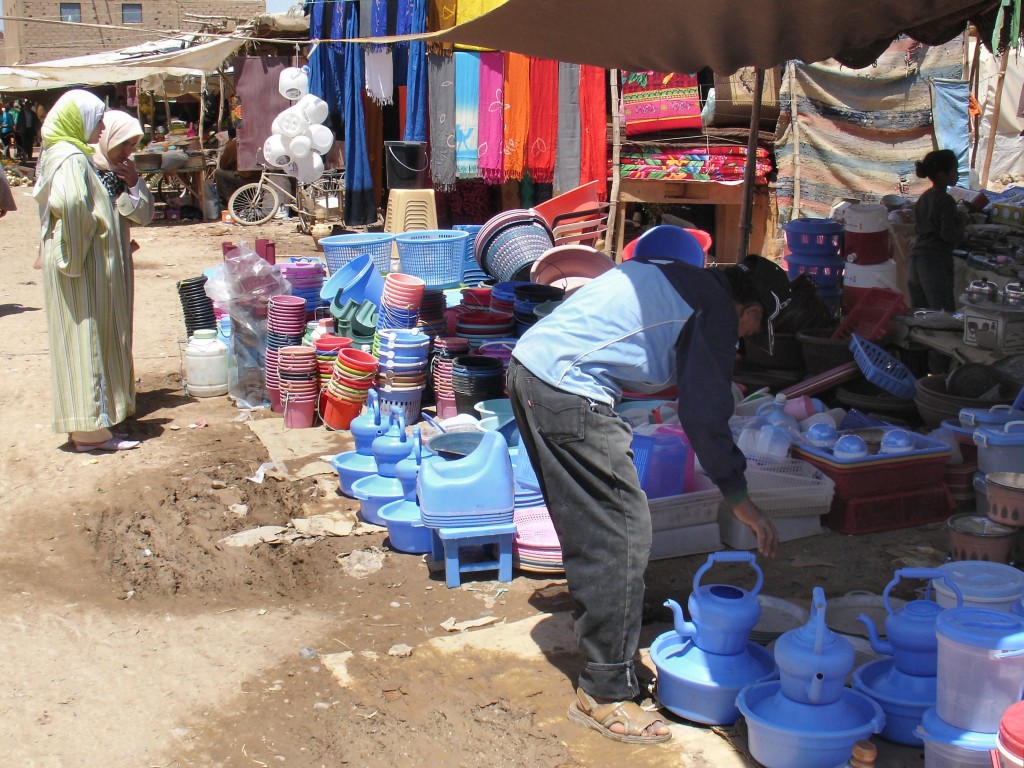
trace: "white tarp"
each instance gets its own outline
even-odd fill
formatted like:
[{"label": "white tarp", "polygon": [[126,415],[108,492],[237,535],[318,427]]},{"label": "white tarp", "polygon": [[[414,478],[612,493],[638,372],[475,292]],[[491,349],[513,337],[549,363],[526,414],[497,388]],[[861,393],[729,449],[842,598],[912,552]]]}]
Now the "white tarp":
[{"label": "white tarp", "polygon": [[115,51],[37,63],[15,67],[0,67],[0,90],[22,90],[66,87],[70,85],[95,85],[139,80],[151,75],[197,76],[214,71],[246,42],[245,36],[234,36],[186,47],[196,37],[189,35],[162,41],[150,42]]}]

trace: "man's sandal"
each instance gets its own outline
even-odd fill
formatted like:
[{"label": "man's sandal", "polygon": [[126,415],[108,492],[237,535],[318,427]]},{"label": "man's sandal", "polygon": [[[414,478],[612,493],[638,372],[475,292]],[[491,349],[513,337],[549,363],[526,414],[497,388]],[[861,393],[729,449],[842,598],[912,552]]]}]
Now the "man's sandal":
[{"label": "man's sandal", "polygon": [[[664,720],[654,713],[648,712],[632,701],[624,701],[599,704],[582,689],[577,689],[577,700],[569,706],[567,715],[569,719],[596,731],[607,738],[624,743],[637,744],[649,744],[664,743],[671,739],[671,733],[659,734],[652,731],[645,735],[645,730]],[[624,733],[615,732],[610,727],[616,724],[623,725]]]}]

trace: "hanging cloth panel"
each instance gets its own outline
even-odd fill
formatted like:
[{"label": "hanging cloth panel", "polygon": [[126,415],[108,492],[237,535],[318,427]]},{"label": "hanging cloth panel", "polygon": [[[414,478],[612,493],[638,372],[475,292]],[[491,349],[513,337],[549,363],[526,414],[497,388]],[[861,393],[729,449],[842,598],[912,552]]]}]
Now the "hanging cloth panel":
[{"label": "hanging cloth panel", "polygon": [[365,72],[366,80],[365,87],[368,94],[373,101],[379,105],[389,105],[393,103],[394,90],[393,73],[393,56],[390,50],[375,50],[371,47],[365,51]]},{"label": "hanging cloth panel", "polygon": [[[362,45],[355,43],[344,43],[344,76],[343,111],[345,122],[345,165],[346,169],[345,220],[349,226],[361,226],[375,223],[377,215],[367,149],[362,93],[365,80]],[[350,0],[339,4],[338,11],[344,20],[343,29],[339,37],[358,38],[358,5]]]},{"label": "hanging cloth panel", "polygon": [[456,127],[455,116],[456,108],[455,63],[452,57],[431,54],[427,54],[428,70],[430,126],[430,163],[431,175],[434,185],[442,189],[452,189],[456,181]]},{"label": "hanging cloth panel", "polygon": [[480,176],[489,184],[501,184],[505,182],[504,169],[504,114],[509,106],[505,103],[503,77],[503,54],[496,52],[483,52],[480,57],[480,88],[479,134],[478,151]]},{"label": "hanging cloth panel", "polygon": [[581,185],[597,180],[602,181],[600,197],[604,199],[608,173],[607,160],[607,131],[605,79],[605,70],[593,66],[585,65],[580,67],[581,165],[579,184]]},{"label": "hanging cloth panel", "polygon": [[480,54],[475,52],[458,52],[454,54],[455,76],[455,141],[457,174],[460,179],[476,178],[479,174],[478,150],[480,97]]},{"label": "hanging cloth panel", "polygon": [[508,106],[505,110],[504,143],[504,172],[506,179],[521,180],[525,169],[526,148],[529,134],[530,104],[530,61],[528,57],[515,53],[505,53],[505,68],[504,77],[505,101]]},{"label": "hanging cloth panel", "polygon": [[560,61],[558,67],[557,144],[555,161],[554,188],[555,195],[578,187],[580,176],[581,131],[579,97],[579,65]]},{"label": "hanging cloth panel", "polygon": [[930,82],[933,117],[933,126],[936,138],[936,146],[941,149],[949,149],[957,155],[960,178],[966,181],[970,174],[969,107],[970,89],[969,82],[961,81],[935,79]]},{"label": "hanging cloth panel", "polygon": [[[492,10],[503,4],[506,0],[457,0],[457,24],[463,24],[476,18]],[[490,49],[464,45],[457,45],[456,48],[460,50],[486,51]]]},{"label": "hanging cloth panel", "polygon": [[[409,42],[409,56],[407,80],[407,106],[404,136],[406,141],[426,141],[428,124],[427,91],[427,68],[425,43],[421,41]],[[409,33],[423,33],[426,27],[426,0],[413,0],[409,20]],[[404,21],[400,15],[400,31]]]},{"label": "hanging cloth panel", "polygon": [[550,86],[558,80],[558,62],[552,60],[532,58],[530,62],[530,117],[526,161],[526,167],[534,183],[553,183],[558,125],[558,91]]},{"label": "hanging cloth panel", "polygon": [[[427,32],[435,32],[450,29],[455,26],[457,14],[457,0],[428,0],[427,23]],[[451,44],[428,43],[428,52],[440,55],[452,55],[455,47]]]},{"label": "hanging cloth panel", "polygon": [[[343,135],[344,127],[341,106],[343,101],[341,93],[342,73],[342,56],[337,53],[331,44],[317,44],[309,55],[309,92],[325,101],[329,108],[329,118],[325,123],[338,136]],[[310,40],[317,40],[325,35],[325,31],[331,29],[336,4],[327,0],[317,0],[310,12]]]},{"label": "hanging cloth panel", "polygon": [[628,137],[654,132],[696,128],[701,128],[701,108],[697,75],[646,71],[622,74],[622,97],[625,121],[625,132]]},{"label": "hanging cloth panel", "polygon": [[235,90],[241,105],[243,120],[239,123],[237,133],[238,144],[237,167],[240,171],[260,169],[259,163],[263,160],[262,147],[265,140],[272,133],[271,126],[273,119],[282,111],[291,106],[291,102],[279,94],[277,85],[281,72],[291,64],[291,58],[286,57],[237,57],[235,67]]}]

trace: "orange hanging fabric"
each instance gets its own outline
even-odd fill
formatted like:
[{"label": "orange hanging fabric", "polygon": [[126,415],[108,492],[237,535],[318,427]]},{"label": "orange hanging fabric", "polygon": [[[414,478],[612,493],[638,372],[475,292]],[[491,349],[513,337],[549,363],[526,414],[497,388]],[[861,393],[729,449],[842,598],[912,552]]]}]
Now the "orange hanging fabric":
[{"label": "orange hanging fabric", "polygon": [[525,168],[526,148],[529,132],[530,104],[530,61],[528,57],[515,53],[505,53],[504,82],[505,102],[508,106],[505,111],[504,138],[504,172],[507,180],[521,180]]}]

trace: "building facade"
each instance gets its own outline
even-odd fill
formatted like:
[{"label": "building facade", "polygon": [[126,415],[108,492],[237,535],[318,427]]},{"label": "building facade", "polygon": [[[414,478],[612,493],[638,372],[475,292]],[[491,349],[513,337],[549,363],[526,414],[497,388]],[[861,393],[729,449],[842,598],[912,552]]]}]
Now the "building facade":
[{"label": "building facade", "polygon": [[265,0],[135,0],[129,3],[118,0],[80,0],[76,2],[62,2],[58,0],[3,0],[4,16],[66,22],[62,24],[9,20],[4,22],[3,62],[7,65],[23,64],[84,55],[122,48],[158,38],[160,30],[185,32],[216,29],[230,31],[237,25],[265,12]]}]

